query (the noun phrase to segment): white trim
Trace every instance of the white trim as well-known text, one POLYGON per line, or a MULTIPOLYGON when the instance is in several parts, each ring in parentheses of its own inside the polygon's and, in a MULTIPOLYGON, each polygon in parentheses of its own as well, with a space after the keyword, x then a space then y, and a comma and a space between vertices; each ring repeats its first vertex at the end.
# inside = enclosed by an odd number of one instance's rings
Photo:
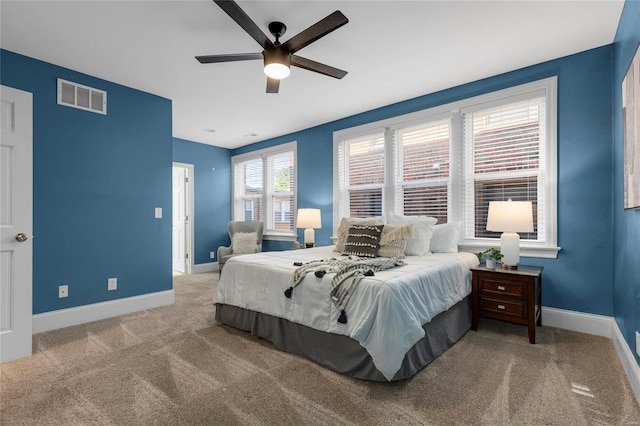
POLYGON ((218 271, 219 266, 217 262, 210 262, 208 263, 196 264, 193 268, 193 274, 212 272, 218 271))
POLYGON ((195 217, 194 196, 195 178, 194 165, 189 163, 173 162, 171 167, 178 167, 185 168, 187 177, 186 190, 187 203, 186 204, 186 214, 189 219, 185 225, 186 242, 188 258, 185 273, 190 274, 194 271, 195 250, 194 245, 194 229, 195 217))
POLYGON ((623 336, 616 321, 612 318, 613 323, 612 330, 612 339, 615 349, 619 356, 632 389, 639 404, 640 404, 640 367, 636 361, 632 351, 623 336))
MULTIPOLYGON (((520 243, 520 257, 532 257, 539 258, 556 259, 561 248, 552 246, 539 246, 520 243)), ((459 251, 464 251, 474 253, 481 252, 491 247, 495 247, 499 244, 494 241, 482 241, 472 243, 468 242, 460 243, 458 245, 459 251)))
POLYGON ((638 402, 640 404, 640 369, 630 348, 623 336, 615 319, 610 317, 593 314, 589 314, 554 308, 546 307, 542 307, 542 325, 555 327, 610 338, 619 357, 622 364, 628 380, 638 402))
POLYGON ((282 241, 291 242, 296 241, 298 237, 297 233, 293 235, 273 234, 264 234, 263 236, 263 240, 274 241, 282 241))
POLYGON ((560 328, 604 337, 611 338, 612 334, 612 317, 560 309, 542 306, 542 325, 560 328))
POLYGON ((100 320, 130 313, 173 304, 175 299, 174 294, 174 289, 164 291, 91 304, 33 315, 32 319, 33 329, 33 334, 100 320))

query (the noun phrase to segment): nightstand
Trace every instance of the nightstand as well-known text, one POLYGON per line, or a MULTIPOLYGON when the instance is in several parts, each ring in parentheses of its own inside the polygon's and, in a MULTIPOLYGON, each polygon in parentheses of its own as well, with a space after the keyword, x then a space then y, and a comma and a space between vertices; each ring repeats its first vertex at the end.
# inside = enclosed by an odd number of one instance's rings
POLYGON ((479 316, 511 322, 528 326, 529 343, 535 344, 535 327, 541 325, 541 305, 542 267, 520 265, 517 270, 498 269, 491 269, 481 266, 471 268, 472 274, 472 330, 477 330, 479 316))

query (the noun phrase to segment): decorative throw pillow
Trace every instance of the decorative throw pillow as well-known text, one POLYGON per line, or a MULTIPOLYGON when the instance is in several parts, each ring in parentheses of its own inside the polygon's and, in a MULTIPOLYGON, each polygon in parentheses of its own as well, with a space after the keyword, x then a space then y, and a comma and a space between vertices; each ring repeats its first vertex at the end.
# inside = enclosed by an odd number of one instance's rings
POLYGON ((446 223, 444 224, 436 224, 433 229, 433 234, 430 243, 430 251, 434 253, 458 253, 458 246, 459 232, 458 225, 454 223, 446 223))
POLYGON ((414 237, 414 224, 396 225, 385 224, 382 231, 378 256, 383 257, 404 258, 406 246, 408 239, 414 237))
POLYGON ((404 216, 390 212, 387 216, 387 220, 389 224, 414 224, 414 238, 408 239, 405 251, 405 255, 416 255, 421 256, 429 253, 430 247, 430 242, 437 219, 432 217, 422 216, 404 216))
POLYGON ((381 221, 375 218, 342 218, 339 227, 337 231, 337 235, 338 239, 335 246, 334 251, 342 253, 345 249, 345 245, 349 229, 353 225, 359 224, 376 225, 382 225, 381 221))
POLYGON ((353 255, 361 257, 376 257, 379 249, 379 242, 383 226, 384 225, 352 225, 349 229, 344 250, 341 254, 346 255, 353 255))
POLYGON ((258 238, 258 234, 255 232, 244 233, 242 232, 236 232, 232 237, 232 254, 246 254, 255 253, 257 250, 258 238))

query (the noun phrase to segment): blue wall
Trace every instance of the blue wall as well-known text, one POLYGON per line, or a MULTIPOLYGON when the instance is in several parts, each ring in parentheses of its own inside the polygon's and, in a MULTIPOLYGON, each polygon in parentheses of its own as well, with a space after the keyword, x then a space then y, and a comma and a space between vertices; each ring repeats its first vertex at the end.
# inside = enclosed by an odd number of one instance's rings
POLYGON ((526 258, 523 263, 545 266, 544 275, 543 305, 547 306, 609 316, 613 315, 612 288, 612 259, 613 244, 611 232, 613 227, 611 209, 612 157, 612 65, 613 49, 611 45, 409 100, 298 132, 233 150, 233 155, 296 140, 298 144, 298 206, 322 209, 322 228, 316 231, 317 245, 329 245, 332 231, 333 149, 333 132, 342 129, 447 103, 555 75, 558 79, 558 241, 562 249, 557 259, 526 258))
POLYGON ((211 250, 217 253, 217 248, 222 245, 229 245, 230 241, 227 229, 227 225, 231 218, 231 150, 180 139, 173 138, 173 161, 178 162, 193 164, 195 177, 194 196, 194 244, 195 256, 194 263, 199 264, 211 262, 210 255, 211 250))
POLYGON ((33 314, 114 299, 172 289, 171 258, 171 120, 171 101, 166 99, 3 50, 0 54, 1 84, 33 93, 34 236, 33 271, 33 314), (57 77, 107 91, 108 116, 57 105, 57 77), (69 298, 58 299, 58 285, 69 284, 69 298), (118 277, 118 290, 107 291, 108 277, 118 277), (163 207, 163 219, 154 219, 154 207, 163 207))
POLYGON ((614 183, 613 187, 614 245, 614 291, 613 298, 615 317, 619 327, 632 352, 636 357, 636 361, 640 363, 640 359, 635 352, 635 339, 634 332, 640 330, 640 210, 623 210, 623 147, 622 124, 622 94, 621 85, 630 62, 640 42, 640 1, 626 1, 614 43, 613 110, 613 145, 614 183))

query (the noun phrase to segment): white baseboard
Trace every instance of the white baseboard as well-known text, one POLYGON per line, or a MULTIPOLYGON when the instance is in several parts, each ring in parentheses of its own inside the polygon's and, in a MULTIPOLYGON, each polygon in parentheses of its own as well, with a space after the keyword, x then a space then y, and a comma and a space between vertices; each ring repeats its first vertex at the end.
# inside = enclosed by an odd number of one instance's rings
POLYGON ((33 333, 38 333, 81 324, 153 308, 173 304, 175 299, 173 290, 169 290, 142 295, 64 309, 33 315, 32 319, 33 333))
POLYGON ((612 337, 612 324, 613 318, 611 317, 593 314, 589 314, 573 311, 547 307, 542 306, 542 325, 560 328, 610 338, 612 337))
POLYGON ((542 307, 542 326, 549 326, 606 337, 611 339, 615 349, 619 357, 637 401, 640 403, 640 369, 630 348, 623 336, 617 323, 614 318, 600 315, 583 313, 572 311, 546 307, 542 307))
POLYGON ((631 349, 624 338, 615 319, 612 318, 612 340, 617 353, 623 365, 624 369, 637 400, 640 404, 640 367, 636 361, 631 349))
POLYGON ((208 262, 210 263, 197 264, 193 266, 192 272, 195 273, 202 273, 218 271, 218 263, 216 262, 208 262))

